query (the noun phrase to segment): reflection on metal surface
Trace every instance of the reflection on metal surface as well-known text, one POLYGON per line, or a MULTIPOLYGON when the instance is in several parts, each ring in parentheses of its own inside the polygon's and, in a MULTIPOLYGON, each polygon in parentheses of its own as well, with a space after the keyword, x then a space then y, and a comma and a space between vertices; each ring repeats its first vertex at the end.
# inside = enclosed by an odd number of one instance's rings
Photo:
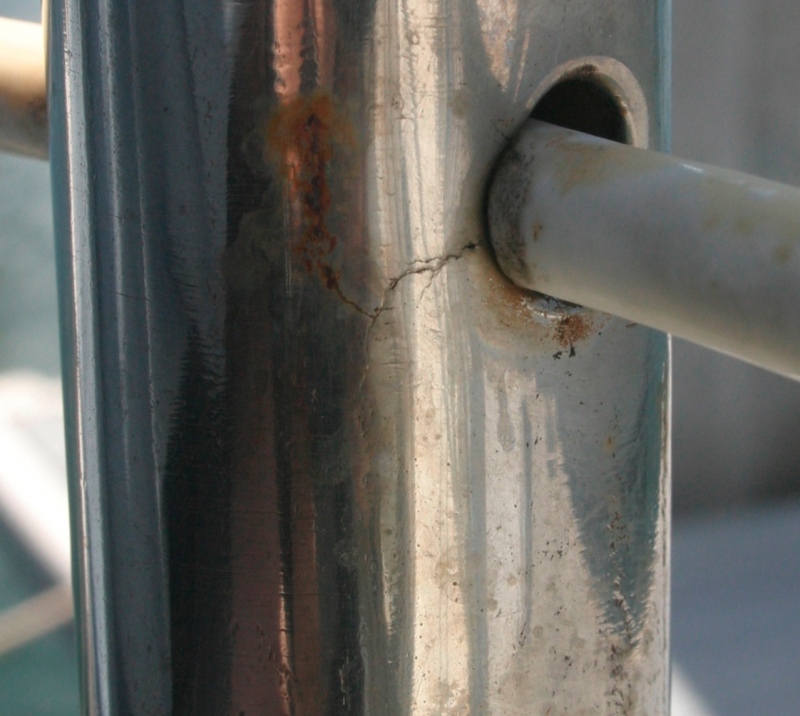
POLYGON ((662 136, 661 4, 620 0, 591 9, 547 2, 493 4, 330 0, 134 4, 61 1, 52 9, 53 37, 67 37, 69 53, 52 53, 65 94, 53 96, 56 205, 61 228, 60 263, 66 331, 68 407, 86 699, 91 713, 366 714, 663 713, 666 709, 666 474, 667 341, 663 335, 603 315, 556 306, 514 287, 498 271, 483 237, 483 195, 491 167, 510 134, 524 121, 546 73, 572 56, 612 55, 631 69, 648 100, 650 136, 662 136))

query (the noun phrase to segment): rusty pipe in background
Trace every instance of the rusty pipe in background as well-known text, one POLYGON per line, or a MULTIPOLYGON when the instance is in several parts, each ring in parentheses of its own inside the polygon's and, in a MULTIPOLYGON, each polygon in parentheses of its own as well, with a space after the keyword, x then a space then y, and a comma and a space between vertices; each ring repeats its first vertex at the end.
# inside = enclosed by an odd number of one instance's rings
POLYGON ((491 186, 488 212, 493 249, 502 268, 517 285, 636 321, 786 375, 800 378, 800 189, 764 179, 618 143, 530 119, 505 151, 491 186))
POLYGON ((48 129, 46 81, 46 37, 41 24, 5 18, 0 18, 0 151, 30 156, 41 159, 48 159, 48 129))

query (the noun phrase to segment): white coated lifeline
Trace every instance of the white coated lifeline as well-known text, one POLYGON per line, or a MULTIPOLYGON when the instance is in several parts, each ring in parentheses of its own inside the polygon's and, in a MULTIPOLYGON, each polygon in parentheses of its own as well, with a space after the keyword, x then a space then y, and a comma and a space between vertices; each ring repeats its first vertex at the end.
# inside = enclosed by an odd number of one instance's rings
POLYGON ((690 162, 661 153, 628 146, 530 119, 501 161, 489 194, 489 222, 492 244, 501 267, 517 285, 649 326, 785 375, 800 375, 800 189, 745 174, 690 162))

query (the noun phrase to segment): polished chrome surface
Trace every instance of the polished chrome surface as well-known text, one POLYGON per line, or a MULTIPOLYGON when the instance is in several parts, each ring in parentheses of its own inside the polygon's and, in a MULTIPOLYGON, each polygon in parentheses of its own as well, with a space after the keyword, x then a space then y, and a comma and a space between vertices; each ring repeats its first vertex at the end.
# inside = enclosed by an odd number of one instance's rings
POLYGON ((504 155, 491 188, 488 212, 493 248, 501 266, 518 285, 647 325, 790 376, 800 375, 800 189, 737 172, 691 162, 657 152, 631 147, 530 119, 504 155))
POLYGON ((646 103, 631 125, 645 124, 656 144, 664 137, 665 6, 654 1, 576 2, 338 0, 138 3, 61 0, 53 4, 53 169, 58 224, 74 525, 87 712, 94 714, 660 714, 667 710, 667 465, 668 345, 665 335, 603 315, 555 304, 514 287, 497 269, 484 237, 484 192, 493 163, 543 91, 553 70, 578 58, 612 57, 636 78, 646 103))

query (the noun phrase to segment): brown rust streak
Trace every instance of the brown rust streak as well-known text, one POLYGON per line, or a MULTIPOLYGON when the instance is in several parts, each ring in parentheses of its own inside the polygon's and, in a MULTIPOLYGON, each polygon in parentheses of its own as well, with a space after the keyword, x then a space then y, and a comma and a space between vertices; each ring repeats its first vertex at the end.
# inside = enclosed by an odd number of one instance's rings
POLYGON ((291 249, 309 274, 317 275, 325 287, 335 293, 339 299, 361 313, 369 314, 343 293, 340 284, 340 272, 330 265, 329 258, 337 245, 339 238, 329 229, 329 216, 333 203, 333 199, 328 173, 338 151, 352 152, 356 144, 354 130, 332 97, 320 89, 308 95, 297 95, 279 106, 270 119, 266 128, 266 145, 268 157, 277 163, 287 187, 295 225, 295 231, 291 249))

